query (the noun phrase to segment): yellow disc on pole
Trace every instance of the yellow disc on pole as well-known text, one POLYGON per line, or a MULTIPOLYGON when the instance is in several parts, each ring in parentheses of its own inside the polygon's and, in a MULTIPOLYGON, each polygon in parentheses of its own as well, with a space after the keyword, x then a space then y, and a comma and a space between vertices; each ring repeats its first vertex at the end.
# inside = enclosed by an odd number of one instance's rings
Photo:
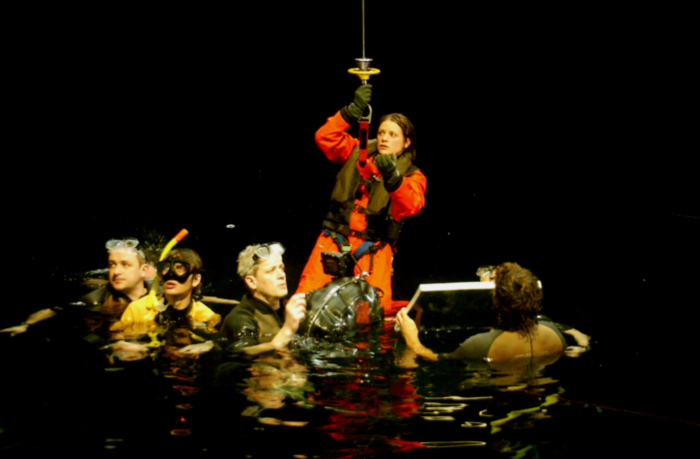
POLYGON ((352 68, 347 71, 350 73, 356 75, 363 81, 368 80, 371 75, 375 75, 380 73, 380 70, 375 68, 369 68, 365 70, 358 68, 352 68))

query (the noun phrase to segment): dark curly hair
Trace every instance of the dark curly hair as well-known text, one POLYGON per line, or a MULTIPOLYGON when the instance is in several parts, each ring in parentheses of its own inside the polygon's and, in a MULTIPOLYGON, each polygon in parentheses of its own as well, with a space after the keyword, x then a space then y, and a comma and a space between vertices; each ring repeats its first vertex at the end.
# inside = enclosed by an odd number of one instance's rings
POLYGON ((537 318, 539 311, 539 304, 542 298, 542 290, 539 285, 538 280, 528 269, 523 268, 515 263, 507 262, 498 266, 495 271, 495 287, 493 293, 493 300, 497 313, 498 327, 506 331, 517 332, 522 336, 533 335, 536 330, 537 318))

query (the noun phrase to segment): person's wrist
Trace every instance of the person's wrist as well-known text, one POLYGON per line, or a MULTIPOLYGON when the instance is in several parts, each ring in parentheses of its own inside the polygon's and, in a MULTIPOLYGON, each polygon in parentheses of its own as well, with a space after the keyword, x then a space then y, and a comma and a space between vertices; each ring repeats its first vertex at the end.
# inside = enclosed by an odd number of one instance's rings
POLYGON ((421 345, 420 341, 415 337, 409 337, 411 338, 406 340, 408 347, 417 352, 420 349, 421 345))
POLYGON ((281 330, 283 331, 286 340, 287 339, 291 339, 291 338, 296 332, 298 328, 298 323, 295 324, 293 320, 290 321, 286 321, 281 330))
POLYGON ((289 329, 288 324, 285 323, 277 334, 272 341, 273 344, 281 344, 283 345, 289 342, 294 333, 289 329))
POLYGON ((403 181, 403 177, 398 171, 394 170, 394 174, 387 180, 384 181, 385 188, 389 193, 396 191, 401 185, 403 181))
POLYGON ((340 112, 342 117, 345 122, 351 125, 356 125, 358 120, 359 116, 354 116, 356 115, 352 112, 350 104, 347 106, 343 107, 340 112))
POLYGON ((414 333, 411 329, 407 328, 405 325, 401 327, 402 334, 407 344, 410 348, 414 348, 416 344, 420 343, 418 342, 417 332, 414 333))

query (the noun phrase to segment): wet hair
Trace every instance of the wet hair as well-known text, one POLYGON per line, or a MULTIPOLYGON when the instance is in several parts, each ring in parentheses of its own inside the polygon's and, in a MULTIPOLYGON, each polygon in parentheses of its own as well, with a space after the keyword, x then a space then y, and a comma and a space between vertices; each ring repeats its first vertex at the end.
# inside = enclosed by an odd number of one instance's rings
POLYGON ((386 121, 391 121, 397 124, 401 129, 405 139, 410 139, 410 145, 405 149, 403 154, 408 153, 411 157, 412 161, 416 161, 416 135, 413 123, 404 115, 400 113, 391 113, 382 116, 379 121, 379 126, 386 121))
POLYGON ((497 313, 498 327, 506 331, 517 332, 522 336, 533 335, 533 328, 537 323, 537 315, 539 311, 539 304, 542 298, 542 290, 538 283, 538 279, 531 272, 515 263, 506 262, 498 266, 495 271, 495 285, 493 293, 493 300, 497 313))
MULTIPOLYGON (((187 262, 190 266, 192 275, 201 274, 203 263, 199 254, 193 250, 188 248, 180 248, 176 249, 173 249, 163 261, 180 260, 187 262)), ((194 299, 200 299, 202 296, 202 281, 198 285, 194 290, 192 295, 194 299)))
POLYGON ((237 272, 240 277, 245 280, 245 277, 249 275, 255 276, 257 274, 258 264, 253 261, 253 256, 256 250, 259 248, 261 244, 248 245, 244 250, 239 253, 237 260, 238 264, 237 268, 237 272))

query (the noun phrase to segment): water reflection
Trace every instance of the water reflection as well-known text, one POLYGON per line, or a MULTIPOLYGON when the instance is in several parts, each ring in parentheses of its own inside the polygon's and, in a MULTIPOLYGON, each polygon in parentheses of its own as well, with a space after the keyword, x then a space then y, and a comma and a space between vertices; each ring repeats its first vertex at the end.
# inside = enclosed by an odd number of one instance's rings
POLYGON ((261 423, 271 425, 282 425, 298 427, 306 425, 308 421, 295 418, 282 420, 272 414, 262 412, 266 410, 280 410, 285 406, 285 402, 309 409, 312 402, 307 394, 315 392, 313 385, 307 378, 308 369, 289 353, 281 351, 272 355, 267 355, 256 358, 248 369, 250 377, 243 380, 242 391, 247 397, 248 401, 258 403, 244 409, 241 415, 246 416, 257 417, 261 423))
MULTIPOLYGON (((94 326, 91 333, 105 333, 98 348, 103 354, 103 394, 98 400, 101 407, 113 400, 113 394, 121 394, 120 405, 130 408, 119 412, 92 410, 90 420, 102 426, 91 433, 102 438, 101 447, 128 452, 146 437, 155 445, 179 450, 228 452, 233 443, 235 452, 260 457, 279 450, 282 438, 287 452, 308 457, 373 457, 410 450, 413 455, 431 454, 439 447, 441 456, 467 448, 526 457, 547 441, 563 386, 549 369, 556 367, 559 356, 514 360, 508 364, 483 362, 429 362, 416 358, 393 330, 392 324, 357 335, 353 341, 330 342, 312 338, 296 339, 287 351, 275 351, 253 357, 244 355, 231 359, 223 355, 221 339, 204 328, 180 323, 159 323, 142 330, 109 332, 109 327, 94 326)), ((425 338, 438 348, 448 348, 474 331, 466 329, 450 334, 428 331, 425 338)))

